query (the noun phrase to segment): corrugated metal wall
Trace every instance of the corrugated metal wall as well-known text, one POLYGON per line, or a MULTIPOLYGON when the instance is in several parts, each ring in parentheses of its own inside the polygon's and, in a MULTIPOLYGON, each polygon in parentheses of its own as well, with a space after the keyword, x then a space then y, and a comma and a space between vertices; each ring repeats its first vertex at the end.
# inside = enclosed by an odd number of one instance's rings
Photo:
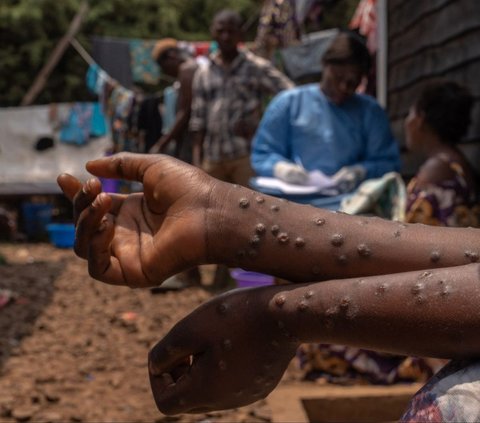
MULTIPOLYGON (((473 112, 473 123, 467 138, 462 146, 475 168, 480 172, 480 0, 387 0, 388 14, 388 50, 387 107, 395 134, 404 149, 403 122, 410 106, 423 84, 436 77, 448 78, 468 86, 476 98, 476 102, 473 112)), ((421 160, 405 150, 402 155, 404 160, 404 174, 407 178, 414 173, 421 160)))

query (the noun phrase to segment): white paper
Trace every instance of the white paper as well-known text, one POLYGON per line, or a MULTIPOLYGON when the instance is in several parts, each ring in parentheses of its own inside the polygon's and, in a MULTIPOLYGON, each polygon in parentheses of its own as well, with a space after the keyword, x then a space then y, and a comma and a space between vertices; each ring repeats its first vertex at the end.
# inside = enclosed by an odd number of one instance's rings
POLYGON ((338 191, 335 187, 335 182, 328 176, 318 170, 309 172, 309 179, 305 185, 291 184, 280 180, 280 179, 268 177, 256 177, 255 181, 258 187, 262 188, 275 189, 287 194, 307 195, 312 194, 320 194, 328 196, 338 195, 338 191))

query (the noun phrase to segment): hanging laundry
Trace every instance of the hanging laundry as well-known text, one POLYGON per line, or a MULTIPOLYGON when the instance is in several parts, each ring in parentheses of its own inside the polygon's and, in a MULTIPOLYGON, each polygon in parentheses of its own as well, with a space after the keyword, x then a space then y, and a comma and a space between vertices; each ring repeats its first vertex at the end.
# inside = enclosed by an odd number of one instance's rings
POLYGON ((163 92, 163 126, 162 130, 164 134, 170 131, 176 119, 177 107, 179 85, 177 82, 172 85, 165 88, 163 92))
POLYGON ((115 152, 127 151, 132 152, 137 152, 138 148, 137 141, 129 136, 129 118, 132 108, 135 96, 133 91, 127 89, 121 85, 117 84, 113 89, 107 101, 108 104, 107 108, 110 119, 110 123, 113 143, 115 152))
POLYGON ((194 56, 204 55, 205 56, 209 54, 210 52, 210 47, 211 43, 209 42, 195 42, 193 43, 194 49, 194 56))
POLYGON ((160 74, 160 70, 158 65, 152 58, 152 51, 155 45, 156 40, 129 39, 130 51, 131 65, 133 81, 136 82, 151 84, 156 84, 159 82, 160 74))
POLYGON ((366 40, 367 47, 372 57, 373 64, 370 69, 369 73, 360 86, 357 91, 376 97, 377 80, 376 69, 376 55, 378 46, 377 21, 377 0, 361 0, 358 5, 352 18, 349 24, 349 28, 353 30, 357 30, 366 40))
POLYGON ((273 56, 275 50, 293 45, 299 42, 300 34, 300 28, 296 18, 296 13, 294 0, 266 0, 262 8, 256 35, 254 43, 255 43, 254 52, 259 55, 270 60, 273 56))
POLYGON ((97 94, 99 98, 99 104, 93 109, 92 120, 92 136, 101 133, 108 132, 107 125, 111 135, 113 146, 113 151, 118 152, 123 151, 138 152, 144 150, 141 145, 142 141, 139 136, 138 124, 137 123, 141 98, 141 94, 136 94, 131 90, 126 88, 108 75, 98 64, 94 63, 89 66, 86 76, 86 82, 87 86, 91 92, 97 94), (108 122, 102 116, 106 115, 108 122))
POLYGON ((130 47, 128 40, 105 37, 94 37, 92 45, 92 55, 95 62, 108 74, 126 88, 131 88, 133 83, 131 66, 130 47))
POLYGON ((105 116, 103 113, 101 103, 95 102, 92 106, 92 112, 90 132, 90 137, 100 137, 106 135, 108 132, 107 128, 107 124, 105 116))
POLYGON ((89 66, 87 71, 86 78, 86 83, 87 87, 92 93, 100 96, 103 92, 104 84, 112 78, 108 75, 98 64, 94 63, 89 66))
POLYGON ((61 123, 59 138, 62 143, 78 145, 79 146, 87 144, 92 137, 98 137, 106 135, 107 131, 106 120, 99 103, 81 103, 79 102, 72 105, 65 121, 61 123))
POLYGON ((91 103, 74 103, 71 108, 67 120, 62 125, 59 136, 61 143, 74 144, 79 146, 87 144, 90 138, 91 121, 93 108, 91 103))
POLYGON ((375 53, 378 47, 377 32, 377 0, 361 0, 357 7, 353 16, 349 24, 349 28, 353 30, 358 30, 360 34, 366 38, 368 48, 371 54, 375 53))

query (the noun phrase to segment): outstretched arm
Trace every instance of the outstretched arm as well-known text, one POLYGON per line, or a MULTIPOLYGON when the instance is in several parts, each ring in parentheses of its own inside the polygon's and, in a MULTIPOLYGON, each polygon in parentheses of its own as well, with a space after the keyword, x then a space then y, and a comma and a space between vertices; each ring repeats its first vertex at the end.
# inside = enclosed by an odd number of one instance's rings
POLYGON ((187 268, 204 263, 219 263, 270 274, 295 282, 302 282, 351 277, 396 273, 406 271, 463 265, 478 261, 480 245, 477 230, 469 228, 437 228, 421 225, 408 225, 376 218, 347 215, 289 202, 211 178, 201 170, 167 156, 123 153, 89 162, 86 168, 97 177, 134 179, 144 184, 144 193, 120 196, 101 193, 98 181, 93 181, 87 193, 80 189, 81 184, 71 176, 61 175, 58 182, 68 197, 73 200, 75 212, 78 217, 76 247, 77 254, 88 260, 92 276, 104 282, 134 286, 152 286, 160 283, 169 276, 187 268))
POLYGON ((202 412, 242 406, 265 397, 274 389, 301 342, 322 342, 349 345, 400 354, 450 358, 479 357, 480 352, 478 304, 480 300, 480 280, 478 263, 458 267, 371 277, 327 281, 301 285, 275 286, 253 289, 231 291, 202 305, 181 321, 152 350, 149 357, 150 380, 157 405, 161 411, 167 414, 202 412))
POLYGON ((213 179, 200 170, 167 156, 122 154, 88 162, 87 169, 97 177, 122 178, 143 182, 145 193, 123 196, 101 193, 100 181, 93 179, 84 184, 69 175, 60 175, 59 184, 73 202, 77 232, 74 251, 88 261, 90 275, 101 281, 135 287, 155 285, 175 273, 200 263, 222 263, 271 274, 303 284, 231 291, 204 304, 176 325, 150 353, 149 365, 152 388, 159 410, 168 414, 224 409, 246 404, 266 396, 277 384, 300 342, 318 341, 353 345, 397 353, 449 358, 480 356, 478 305, 480 298, 479 270, 478 259, 478 230, 401 224, 380 219, 345 215, 291 203, 213 179), (323 279, 340 279, 324 282, 304 283, 323 279))

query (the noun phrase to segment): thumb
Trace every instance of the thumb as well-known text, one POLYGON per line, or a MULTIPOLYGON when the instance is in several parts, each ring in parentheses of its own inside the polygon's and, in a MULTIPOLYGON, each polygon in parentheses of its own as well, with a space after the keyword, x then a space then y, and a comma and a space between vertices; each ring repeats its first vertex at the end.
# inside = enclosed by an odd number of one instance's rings
POLYGON ((90 161, 86 165, 86 169, 95 176, 107 178, 126 179, 126 180, 142 182, 146 171, 149 167, 161 160, 161 156, 145 154, 123 153, 119 153, 114 155, 90 161))

